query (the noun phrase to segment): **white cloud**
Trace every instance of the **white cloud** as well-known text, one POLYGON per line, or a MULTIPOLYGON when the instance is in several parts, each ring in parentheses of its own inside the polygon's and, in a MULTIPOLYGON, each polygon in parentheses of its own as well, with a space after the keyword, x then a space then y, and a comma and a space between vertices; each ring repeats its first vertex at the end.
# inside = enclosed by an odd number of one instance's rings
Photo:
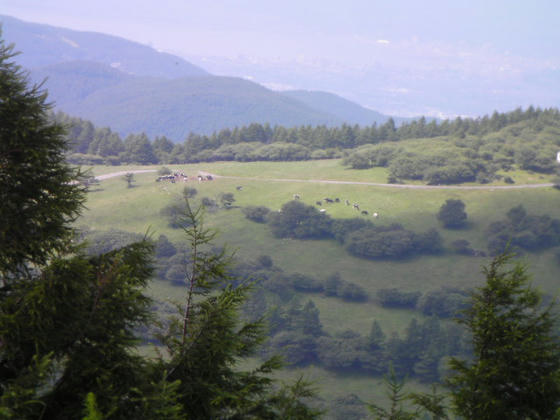
POLYGON ((376 43, 381 44, 390 44, 390 41, 385 39, 378 39, 377 38, 376 43))

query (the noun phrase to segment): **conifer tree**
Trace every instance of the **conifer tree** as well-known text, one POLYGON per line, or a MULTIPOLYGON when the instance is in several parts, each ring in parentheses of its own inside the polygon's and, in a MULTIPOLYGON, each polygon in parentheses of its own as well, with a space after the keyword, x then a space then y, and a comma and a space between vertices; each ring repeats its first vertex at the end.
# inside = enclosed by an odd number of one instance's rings
POLYGON ((186 300, 177 306, 180 316, 172 317, 167 331, 161 338, 168 351, 168 356, 161 359, 160 363, 167 372, 169 381, 179 381, 179 400, 190 419, 228 418, 235 419, 282 419, 286 418, 301 419, 315 419, 320 413, 304 404, 301 400, 313 395, 306 383, 298 380, 294 385, 277 388, 269 376, 272 371, 281 367, 282 363, 278 357, 273 357, 251 371, 241 371, 236 366, 238 361, 254 354, 265 338, 263 321, 241 322, 240 310, 251 288, 249 284, 234 286, 227 273, 230 260, 224 250, 217 251, 211 247, 216 233, 206 228, 203 221, 203 207, 193 209, 186 199, 185 211, 181 226, 188 240, 189 257, 185 277, 186 300))
POLYGON ((40 90, 40 86, 29 87, 25 73, 12 60, 16 53, 0 39, 0 246, 2 250, 0 257, 0 273, 6 283, 10 273, 27 268, 34 264, 42 264, 68 246, 71 235, 70 223, 79 215, 84 198, 82 187, 74 181, 79 180, 80 172, 64 164, 66 147, 62 126, 51 122, 48 113, 49 106, 46 102, 46 94, 40 90))
POLYGON ((484 270, 486 277, 486 284, 474 293, 471 300, 472 306, 464 312, 465 317, 459 320, 472 334, 474 359, 470 362, 452 358, 451 367, 456 373, 449 381, 452 399, 458 414, 468 419, 494 419, 499 418, 520 419, 551 419, 560 407, 560 343, 557 333, 557 318, 553 311, 553 306, 543 307, 540 294, 529 285, 529 277, 524 266, 518 263, 511 268, 507 268, 511 255, 499 255, 484 270))

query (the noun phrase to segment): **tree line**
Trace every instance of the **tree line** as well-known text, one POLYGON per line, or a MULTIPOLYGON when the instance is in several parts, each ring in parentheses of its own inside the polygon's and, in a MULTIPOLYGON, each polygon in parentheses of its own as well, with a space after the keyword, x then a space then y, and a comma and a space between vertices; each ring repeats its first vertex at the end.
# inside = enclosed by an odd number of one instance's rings
POLYGON ((391 118, 385 124, 362 127, 344 124, 339 127, 315 126, 286 127, 255 123, 246 126, 224 129, 209 135, 189 134, 183 143, 174 143, 163 135, 152 140, 145 134, 130 134, 123 138, 109 128, 97 128, 89 121, 69 116, 60 112, 52 115, 54 120, 66 126, 72 154, 68 157, 71 162, 86 164, 119 164, 123 163, 164 164, 230 160, 239 161, 287 161, 347 157, 346 163, 355 168, 387 166, 393 161, 408 156, 399 152, 398 148, 384 149, 378 145, 392 144, 409 139, 447 138, 455 147, 453 153, 441 152, 439 158, 429 158, 421 154, 410 162, 406 161, 392 164, 391 171, 395 179, 419 179, 425 176, 434 184, 449 178, 472 180, 478 176, 479 169, 468 161, 476 159, 478 164, 485 164, 483 172, 487 177, 496 171, 486 165, 490 161, 502 167, 516 163, 524 169, 548 172, 554 159, 542 147, 558 146, 557 136, 560 125, 560 112, 556 109, 543 109, 530 107, 525 110, 519 108, 511 112, 494 114, 475 119, 463 118, 428 123, 424 117, 397 127, 391 118), (428 175, 423 172, 432 167, 446 166, 459 167, 455 174, 449 169, 428 175), (539 144, 539 148, 532 147, 526 142, 539 144), (443 165, 441 158, 452 163, 443 165))

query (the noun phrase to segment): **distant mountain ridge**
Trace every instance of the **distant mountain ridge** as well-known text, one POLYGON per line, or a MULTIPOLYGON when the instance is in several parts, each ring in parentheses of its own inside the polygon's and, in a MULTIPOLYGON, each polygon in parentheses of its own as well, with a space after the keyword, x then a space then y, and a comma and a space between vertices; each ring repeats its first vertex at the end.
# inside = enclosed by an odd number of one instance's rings
MULTIPOLYGON (((374 123, 381 124, 387 121, 389 117, 376 111, 368 109, 356 103, 331 93, 320 91, 296 90, 291 90, 280 92, 284 95, 300 101, 315 109, 332 114, 346 122, 351 124, 370 125, 374 123)), ((396 123, 399 123, 409 119, 393 117, 396 123)))
POLYGON ((343 123, 341 119, 311 108, 296 100, 272 91, 252 82, 240 78, 205 76, 170 79, 127 75, 103 64, 84 61, 75 61, 50 66, 32 71, 31 76, 36 83, 46 78, 45 86, 49 92, 49 100, 54 101, 59 109, 76 116, 89 119, 97 125, 110 127, 123 136, 130 133, 143 131, 150 136, 164 135, 175 141, 181 141, 191 132, 206 134, 228 127, 247 125, 253 122, 268 122, 273 125, 297 126, 302 125, 335 125, 343 123))
POLYGON ((17 59, 18 63, 25 67, 30 69, 52 65, 68 61, 82 60, 98 62, 117 68, 122 72, 142 76, 151 76, 169 78, 210 75, 207 71, 175 55, 159 52, 148 46, 118 37, 94 32, 83 32, 41 24, 25 22, 12 17, 0 15, 0 22, 2 22, 2 37, 10 43, 15 43, 17 50, 22 52, 17 59))
POLYGON ((3 27, 3 38, 9 43, 14 42, 17 50, 23 52, 16 59, 18 63, 31 70, 31 78, 38 83, 46 80, 44 87, 49 90, 49 100, 64 112, 90 120, 100 126, 108 126, 122 135, 143 132, 151 136, 164 135, 175 141, 181 141, 191 132, 206 134, 225 128, 247 125, 254 122, 290 127, 305 125, 339 125, 343 123, 366 125, 384 122, 389 118, 331 93, 302 91, 276 92, 242 78, 213 76, 179 57, 157 51, 150 47, 117 37, 91 32, 84 32, 25 22, 6 16, 0 16, 3 27))

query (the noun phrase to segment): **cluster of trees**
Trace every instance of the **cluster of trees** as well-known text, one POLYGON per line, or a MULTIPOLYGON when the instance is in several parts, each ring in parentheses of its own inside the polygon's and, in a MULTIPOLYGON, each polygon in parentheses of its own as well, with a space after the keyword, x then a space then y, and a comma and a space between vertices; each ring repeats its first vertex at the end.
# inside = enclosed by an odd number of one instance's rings
POLYGON ((334 335, 325 331, 320 322, 318 310, 311 300, 304 305, 293 301, 285 308, 275 307, 268 312, 271 338, 265 348, 265 355, 282 352, 287 362, 295 366, 304 366, 310 364, 318 364, 329 370, 350 372, 363 371, 376 376, 386 374, 388 366, 393 365, 399 376, 410 376, 429 383, 439 381, 446 372, 445 359, 451 356, 469 357, 469 350, 465 343, 464 330, 454 324, 440 321, 435 316, 422 322, 412 319, 402 339, 396 332, 388 338, 377 321, 373 321, 369 335, 364 336, 350 329, 334 335))
POLYGON ((448 289, 429 292, 424 294, 400 292, 396 289, 379 291, 378 299, 383 305, 418 310, 431 318, 422 323, 413 319, 402 338, 397 334, 387 335, 377 321, 373 322, 369 335, 365 336, 350 330, 334 335, 325 330, 320 320, 320 312, 312 301, 303 302, 294 291, 306 293, 323 293, 328 296, 343 293, 346 288, 351 293, 346 299, 360 301, 352 291, 357 285, 344 281, 337 272, 322 281, 299 273, 287 274, 273 264, 272 258, 260 255, 253 262, 247 261, 237 263, 232 272, 238 279, 251 278, 261 287, 254 293, 243 309, 249 320, 265 317, 268 321, 270 338, 263 350, 263 356, 278 353, 282 354, 290 365, 301 366, 317 364, 330 370, 351 372, 362 371, 375 375, 383 375, 391 363, 395 366, 399 375, 407 375, 428 382, 437 381, 446 373, 445 360, 452 355, 462 355, 469 357, 463 329, 452 323, 440 321, 439 317, 450 318, 466 307, 466 292, 448 289), (404 298, 413 301, 404 305, 404 298))
POLYGON ((507 113, 496 113, 476 119, 460 119, 428 122, 423 118, 397 127, 390 118, 385 124, 366 127, 343 125, 339 127, 307 126, 289 128, 255 123, 238 128, 221 130, 210 135, 190 134, 183 143, 174 143, 163 135, 151 140, 144 134, 130 134, 124 139, 107 128, 95 128, 91 122, 60 113, 54 114, 53 119, 68 126, 68 138, 72 145, 71 161, 78 163, 102 164, 137 163, 147 164, 234 160, 239 161, 256 161, 260 160, 283 161, 334 158, 341 157, 349 150, 355 150, 345 160, 346 164, 355 168, 366 168, 376 166, 389 166, 391 174, 390 179, 424 179, 433 184, 492 180, 497 169, 507 169, 516 163, 523 169, 549 173, 554 167, 554 160, 550 152, 559 145, 557 140, 560 128, 560 112, 555 109, 536 109, 529 107, 524 111, 520 109, 507 113), (424 139, 437 137, 445 138, 445 145, 437 155, 406 151, 394 146, 401 140, 417 138, 424 139))
POLYGON ((283 204, 281 211, 269 214, 268 223, 273 234, 277 237, 288 237, 298 239, 337 239, 351 255, 369 259, 388 258, 397 259, 419 254, 439 253, 443 249, 441 237, 434 228, 424 233, 417 233, 406 229, 397 223, 389 226, 378 226, 362 218, 338 220, 318 211, 315 207, 306 205, 296 200, 283 204))
POLYGON ((487 228, 488 240, 488 250, 493 256, 502 253, 509 246, 515 247, 519 250, 532 250, 549 248, 560 244, 560 219, 554 219, 547 215, 530 215, 521 204, 507 211, 507 219, 491 223, 487 228))
POLYGON ((239 368, 236 362, 255 353, 265 337, 262 322, 245 322, 238 316, 249 291, 249 285, 232 285, 226 273, 227 257, 207 251, 215 235, 204 228, 199 211, 186 209, 185 233, 190 241, 189 258, 185 265, 186 299, 178 303, 169 320, 159 320, 152 311, 153 301, 145 292, 153 272, 151 264, 153 246, 146 238, 113 251, 91 250, 98 255, 89 256, 77 245, 71 225, 80 214, 85 197, 79 173, 65 164, 66 145, 62 127, 47 116, 46 96, 35 87, 30 88, 20 68, 11 61, 13 52, 1 42, 0 47, 0 189, 0 298, 0 417, 7 419, 127 419, 290 418, 315 419, 320 413, 303 403, 312 393, 302 380, 287 386, 277 386, 269 374, 282 364, 274 356, 255 369, 247 371, 239 368), (159 333, 150 338, 160 344, 161 355, 145 357, 136 348, 141 338, 138 331, 154 325, 160 325, 159 333))
POLYGON ((395 288, 379 289, 376 296, 379 303, 384 307, 417 310, 427 316, 435 316, 439 318, 445 318, 458 317, 463 310, 467 308, 467 304, 469 295, 469 291, 453 288, 443 288, 422 293, 418 291, 412 292, 403 291, 395 288))
POLYGON ((372 226, 361 230, 349 232, 344 239, 344 245, 346 250, 352 255, 364 258, 373 259, 380 259, 384 258, 399 259, 421 254, 436 254, 442 252, 443 248, 441 236, 435 229, 431 229, 423 233, 417 233, 406 229, 399 224, 393 224, 389 226, 372 226))
MULTIPOLYGON (((424 146, 428 140, 419 141, 413 144, 394 143, 370 144, 355 148, 344 159, 344 164, 356 169, 365 169, 373 167, 387 167, 389 171, 389 182, 397 182, 404 180, 423 180, 430 184, 450 184, 475 181, 484 183, 501 178, 497 171, 509 171, 515 164, 522 169, 543 173, 553 173, 557 166, 555 158, 559 146, 560 122, 557 110, 545 110, 535 119, 525 119, 504 127, 495 132, 484 131, 460 137, 452 135, 431 140, 429 149, 424 146)), ((512 183, 511 177, 504 177, 505 182, 512 183)), ((525 115, 535 115, 527 110, 525 115)))

